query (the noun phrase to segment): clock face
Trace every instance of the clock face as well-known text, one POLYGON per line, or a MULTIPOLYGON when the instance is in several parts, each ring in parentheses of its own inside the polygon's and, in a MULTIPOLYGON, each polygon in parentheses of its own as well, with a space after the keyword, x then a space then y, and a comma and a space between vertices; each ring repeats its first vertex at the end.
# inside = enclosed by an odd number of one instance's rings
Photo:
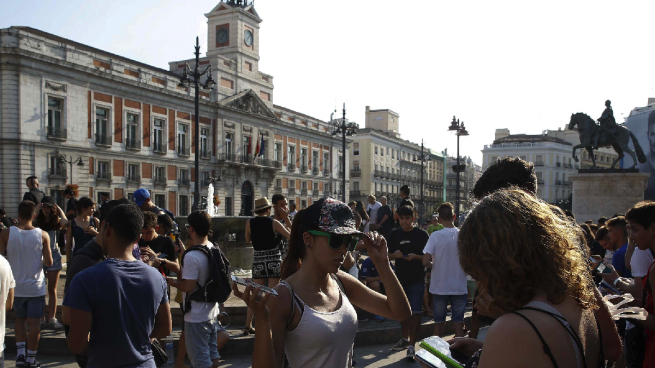
POLYGON ((253 42, 253 35, 252 31, 248 30, 247 29, 244 33, 244 42, 248 47, 252 46, 253 42))
POLYGON ((217 30, 216 39, 218 44, 224 44, 228 42, 229 38, 229 30, 226 28, 221 28, 217 30))

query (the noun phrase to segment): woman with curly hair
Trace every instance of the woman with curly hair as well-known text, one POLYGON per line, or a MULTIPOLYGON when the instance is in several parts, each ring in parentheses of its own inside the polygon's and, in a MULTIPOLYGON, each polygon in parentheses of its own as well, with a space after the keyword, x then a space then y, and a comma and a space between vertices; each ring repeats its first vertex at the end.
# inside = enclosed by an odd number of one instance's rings
MULTIPOLYGON (((480 288, 492 296, 495 307, 507 312, 495 321, 487 334, 478 367, 599 367, 603 362, 600 333, 593 311, 597 307, 593 283, 589 276, 586 257, 579 245, 581 228, 555 215, 547 204, 522 190, 501 190, 486 197, 471 211, 461 229, 458 243, 461 267, 479 283, 480 288)), ((469 340, 465 346, 472 349, 474 342, 469 340)))

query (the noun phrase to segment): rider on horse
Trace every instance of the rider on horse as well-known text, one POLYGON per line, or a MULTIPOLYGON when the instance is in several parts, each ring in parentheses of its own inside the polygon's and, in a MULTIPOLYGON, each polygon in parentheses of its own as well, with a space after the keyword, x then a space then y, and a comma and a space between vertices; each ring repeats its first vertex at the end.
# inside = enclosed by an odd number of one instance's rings
POLYGON ((614 118, 610 99, 605 102, 606 109, 603 112, 601 117, 597 120, 600 124, 600 128, 597 133, 595 138, 594 149, 598 149, 598 143, 602 130, 607 132, 616 138, 615 134, 616 132, 617 124, 614 118))

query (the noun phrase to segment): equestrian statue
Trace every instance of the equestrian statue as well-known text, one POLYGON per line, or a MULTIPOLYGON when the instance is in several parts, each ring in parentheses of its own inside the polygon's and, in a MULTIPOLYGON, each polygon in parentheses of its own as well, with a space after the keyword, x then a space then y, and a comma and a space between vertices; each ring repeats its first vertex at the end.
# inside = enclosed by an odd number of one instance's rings
POLYGON ((602 147, 607 147, 611 146, 617 152, 618 156, 612 164, 611 168, 615 168, 615 166, 624 156, 625 151, 632 157, 633 163, 631 169, 635 168, 637 162, 641 163, 645 163, 647 159, 635 136, 625 126, 617 124, 614 118, 610 100, 605 101, 606 108, 601 116, 598 120, 599 125, 590 117, 583 113, 572 114, 568 129, 572 130, 577 124, 581 144, 574 146, 572 154, 573 159, 577 162, 579 161, 576 155, 577 149, 582 148, 586 149, 593 163, 592 168, 596 168, 595 156, 593 150, 602 147), (631 138, 635 148, 634 152, 629 147, 629 141, 631 138))

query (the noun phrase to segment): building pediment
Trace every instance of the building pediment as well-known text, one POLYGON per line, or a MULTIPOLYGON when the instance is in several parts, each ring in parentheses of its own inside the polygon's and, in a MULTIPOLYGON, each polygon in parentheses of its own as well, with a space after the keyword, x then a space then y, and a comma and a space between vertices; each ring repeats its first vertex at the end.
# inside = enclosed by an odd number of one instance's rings
POLYGON ((278 118, 273 111, 253 90, 249 89, 218 102, 220 106, 231 108, 253 115, 278 120, 278 118))

